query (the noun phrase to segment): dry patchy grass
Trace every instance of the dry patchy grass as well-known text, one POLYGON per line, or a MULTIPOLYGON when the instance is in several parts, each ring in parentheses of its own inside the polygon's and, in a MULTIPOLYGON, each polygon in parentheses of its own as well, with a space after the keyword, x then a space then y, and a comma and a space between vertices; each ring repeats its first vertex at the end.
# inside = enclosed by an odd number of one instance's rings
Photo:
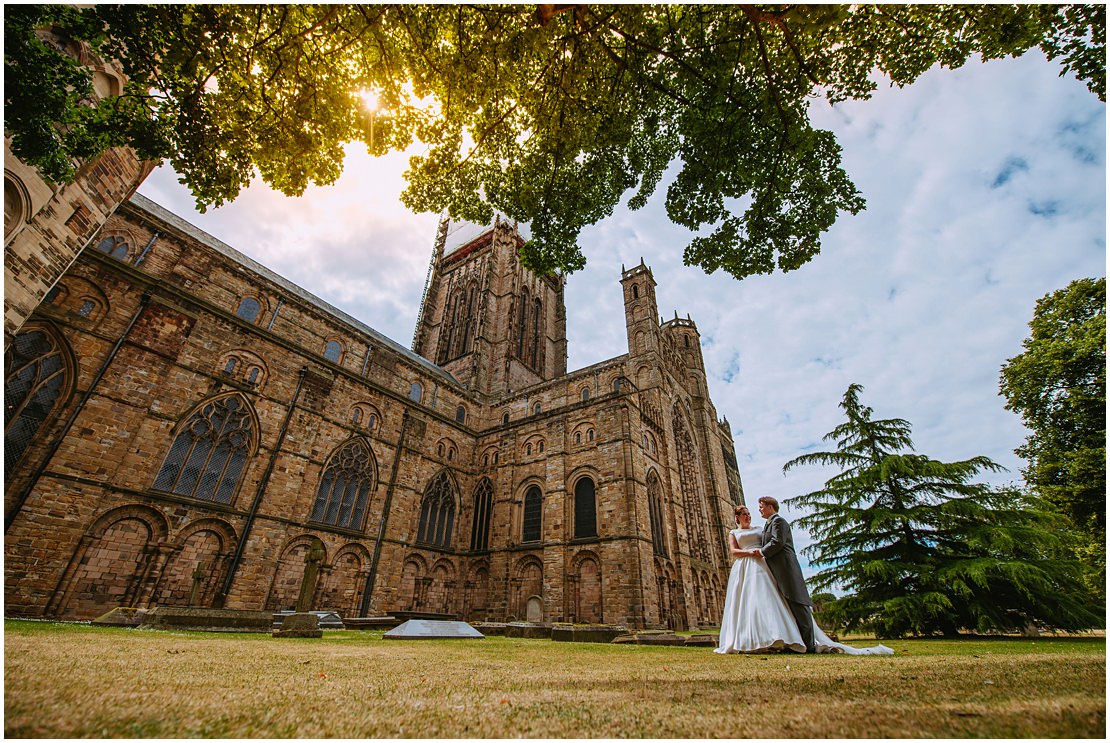
POLYGON ((373 632, 327 631, 323 639, 277 639, 264 635, 177 633, 12 621, 5 622, 5 737, 388 737, 456 738, 923 737, 1105 737, 1105 641, 1103 637, 887 642, 897 651, 894 657, 716 655, 708 649, 584 644, 490 637, 484 640, 390 641, 373 632))

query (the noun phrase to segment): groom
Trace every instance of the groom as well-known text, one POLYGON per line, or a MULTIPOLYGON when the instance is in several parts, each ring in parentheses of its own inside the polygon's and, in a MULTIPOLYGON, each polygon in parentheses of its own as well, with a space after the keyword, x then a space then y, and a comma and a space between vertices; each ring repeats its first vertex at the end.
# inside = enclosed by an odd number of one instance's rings
POLYGON ((808 653, 816 653, 811 612, 812 602, 805 584, 794 547, 789 523, 778 514, 779 506, 777 499, 765 496, 758 499, 759 514, 766 520, 763 532, 761 553, 793 615, 808 653))

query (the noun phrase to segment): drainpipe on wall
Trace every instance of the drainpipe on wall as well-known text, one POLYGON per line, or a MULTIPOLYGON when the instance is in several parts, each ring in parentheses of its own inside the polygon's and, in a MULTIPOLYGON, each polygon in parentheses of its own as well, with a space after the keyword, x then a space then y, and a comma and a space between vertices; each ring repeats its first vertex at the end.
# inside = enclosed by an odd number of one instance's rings
POLYGON ((396 485, 399 466, 403 450, 403 445, 409 417, 407 408, 403 413, 402 424, 396 449, 391 475, 384 502, 369 573, 366 583, 360 608, 360 616, 366 616, 368 611, 376 577, 384 535, 389 513, 393 492, 396 485))
POLYGON ((160 235, 160 231, 155 231, 139 256, 135 260, 133 265, 137 267, 141 264, 149 252, 151 248, 160 235))
POLYGON ((234 580, 235 574, 242 557, 253 524, 260 506, 263 495, 275 465, 276 459, 284 439, 308 370, 308 366, 304 366, 300 369, 296 388, 265 470, 260 481, 254 498, 225 579, 216 597, 217 608, 222 608, 234 580))
POLYGON ((129 322, 126 328, 112 348, 110 352, 67 420, 60 433, 54 440, 36 473, 26 484, 5 519, 5 533, 8 530, 35 486, 71 429, 76 419, 83 409, 118 353, 140 316, 151 300, 151 295, 148 290, 141 295, 140 306, 129 322))

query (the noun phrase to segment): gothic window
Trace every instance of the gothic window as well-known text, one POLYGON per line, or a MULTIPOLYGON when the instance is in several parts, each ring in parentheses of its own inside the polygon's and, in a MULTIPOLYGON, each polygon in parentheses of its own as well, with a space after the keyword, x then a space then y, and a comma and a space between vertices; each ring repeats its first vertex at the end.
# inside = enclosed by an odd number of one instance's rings
POLYGON ((254 447, 255 431, 248 404, 241 397, 234 395, 216 399, 201 406, 181 427, 153 484, 153 489, 225 504, 230 504, 254 447))
POLYGON ((472 528, 471 551, 484 551, 489 549, 489 537, 493 495, 493 487, 489 478, 483 478, 477 487, 474 494, 474 512, 472 528))
POLYGON ((455 418, 458 423, 462 424, 466 422, 466 411, 464 407, 460 406, 456 410, 455 418))
POLYGON ((527 310, 529 303, 529 294, 526 286, 522 291, 519 308, 519 314, 517 330, 518 338, 517 357, 524 361, 525 356, 527 329, 527 310))
POLYGON ((594 482, 590 477, 585 477, 576 482, 574 494, 574 538, 597 537, 596 515, 596 487, 594 482))
POLYGON ((98 250, 107 254, 119 260, 125 260, 127 256, 128 246, 123 237, 105 237, 96 246, 98 250))
POLYGON ((237 316, 251 323, 256 322, 261 312, 261 304, 256 298, 247 296, 242 299, 236 312, 237 316))
POLYGON ((419 382, 413 382, 410 387, 409 398, 417 403, 421 402, 422 396, 422 387, 419 382))
POLYGON ((335 363, 339 363, 342 352, 342 346, 337 340, 329 340, 326 345, 323 354, 326 359, 335 363))
POLYGON ((532 485, 526 492, 524 499, 522 542, 538 542, 541 538, 542 514, 542 494, 538 486, 532 485))
POLYGON ((310 519, 315 522, 353 529, 361 529, 374 481, 374 465, 369 447, 363 441, 357 440, 345 445, 335 453, 322 475, 310 519))
POLYGON ((650 525, 653 551, 656 555, 667 556, 662 505, 661 486, 658 477, 653 473, 649 475, 647 485, 650 525))
POLYGON ((540 298, 535 298, 534 303, 532 322, 533 327, 530 337, 530 366, 534 369, 538 369, 540 365, 541 333, 542 305, 540 298))
POLYGON ((52 335, 39 329, 18 334, 5 351, 5 476, 12 472, 38 430, 51 414, 68 381, 68 373, 61 349, 52 335))
POLYGON ((444 471, 434 478, 426 490, 422 503, 417 538, 417 542, 438 547, 450 547, 455 509, 454 494, 450 479, 444 471))

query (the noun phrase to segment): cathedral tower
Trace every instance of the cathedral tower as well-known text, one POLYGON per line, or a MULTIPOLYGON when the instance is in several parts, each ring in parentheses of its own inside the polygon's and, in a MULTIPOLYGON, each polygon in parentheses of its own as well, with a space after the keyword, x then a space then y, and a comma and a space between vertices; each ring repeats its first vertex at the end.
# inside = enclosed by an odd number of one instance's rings
POLYGON ((524 241, 513 224, 497 220, 492 228, 451 251, 445 252, 446 233, 443 229, 434 254, 425 297, 413 343, 413 350, 445 369, 470 390, 495 398, 566 374, 567 355, 564 286, 562 276, 537 276, 521 265, 518 252, 524 241))

